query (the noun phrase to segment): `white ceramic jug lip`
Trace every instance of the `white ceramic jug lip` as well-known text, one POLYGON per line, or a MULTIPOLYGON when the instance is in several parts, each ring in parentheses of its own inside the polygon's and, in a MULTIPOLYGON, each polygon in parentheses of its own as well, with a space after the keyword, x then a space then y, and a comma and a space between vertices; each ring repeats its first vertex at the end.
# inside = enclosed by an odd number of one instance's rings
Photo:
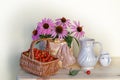
POLYGON ((95 41, 95 39, 89 38, 85 38, 80 41, 95 41))

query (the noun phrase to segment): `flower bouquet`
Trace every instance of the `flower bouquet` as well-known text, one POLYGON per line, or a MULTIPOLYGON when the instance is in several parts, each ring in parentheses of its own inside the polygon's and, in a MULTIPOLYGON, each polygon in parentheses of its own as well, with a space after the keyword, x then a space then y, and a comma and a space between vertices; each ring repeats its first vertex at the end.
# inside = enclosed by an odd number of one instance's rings
MULTIPOLYGON (((37 27, 34 31, 33 29, 32 35, 32 39, 34 40, 43 39, 50 39, 48 40, 49 46, 48 44, 50 51, 50 53, 55 56, 59 58, 62 62, 62 66, 65 67, 66 67, 75 63, 76 61, 73 55, 72 44, 73 39, 75 39, 79 45, 78 40, 79 40, 84 36, 85 32, 83 30, 83 26, 81 26, 79 20, 78 22, 74 21, 73 24, 71 23, 70 19, 67 19, 63 17, 58 19, 57 18, 54 22, 53 20, 48 18, 48 19, 46 18, 42 19, 42 21, 38 23, 37 27)), ((43 46, 39 47, 42 49, 43 46)), ((43 45, 42 43, 41 45, 43 45)))

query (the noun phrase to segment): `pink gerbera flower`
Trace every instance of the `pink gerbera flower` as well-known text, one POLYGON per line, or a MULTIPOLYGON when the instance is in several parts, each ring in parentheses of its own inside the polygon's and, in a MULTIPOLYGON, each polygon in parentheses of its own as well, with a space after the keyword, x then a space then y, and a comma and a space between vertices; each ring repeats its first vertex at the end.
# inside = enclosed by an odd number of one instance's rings
POLYGON ((56 19, 56 23, 57 25, 61 25, 66 27, 70 26, 71 22, 70 24, 70 20, 63 17, 62 18, 56 19))
POLYGON ((75 37, 78 39, 80 39, 84 36, 85 32, 83 30, 83 26, 80 26, 80 22, 78 20, 78 24, 75 20, 74 22, 74 26, 73 24, 71 28, 72 33, 74 36, 75 37))
POLYGON ((60 25, 56 25, 53 29, 51 33, 53 34, 51 36, 54 38, 58 37, 60 39, 66 38, 64 37, 67 36, 68 32, 65 26, 60 25))
POLYGON ((46 35, 50 35, 51 34, 51 30, 53 26, 54 28, 54 24, 52 20, 48 18, 48 19, 45 18, 42 20, 43 21, 38 23, 38 27, 39 27, 41 31, 40 34, 46 35))

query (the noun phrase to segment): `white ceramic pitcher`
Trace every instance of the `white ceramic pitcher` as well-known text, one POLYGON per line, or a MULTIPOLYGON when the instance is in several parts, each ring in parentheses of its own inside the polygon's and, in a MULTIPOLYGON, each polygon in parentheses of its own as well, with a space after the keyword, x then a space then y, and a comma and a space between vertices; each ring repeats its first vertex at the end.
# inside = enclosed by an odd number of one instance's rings
POLYGON ((91 70, 89 69, 93 69, 97 62, 99 58, 99 56, 96 56, 94 50, 95 44, 98 44, 100 47, 100 51, 102 51, 102 44, 99 42, 95 42, 95 40, 94 39, 86 38, 84 39, 83 39, 79 41, 81 46, 80 51, 78 57, 78 61, 79 65, 83 68, 82 69, 86 70, 87 69, 91 70))

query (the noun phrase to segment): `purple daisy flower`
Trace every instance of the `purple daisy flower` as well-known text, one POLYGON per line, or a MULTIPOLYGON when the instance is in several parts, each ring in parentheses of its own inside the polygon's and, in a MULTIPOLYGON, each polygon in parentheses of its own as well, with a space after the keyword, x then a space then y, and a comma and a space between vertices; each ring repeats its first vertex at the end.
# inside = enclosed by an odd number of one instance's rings
POLYGON ((51 34, 51 30, 53 26, 54 28, 54 24, 52 20, 48 18, 49 19, 44 18, 43 20, 42 18, 42 22, 40 22, 39 21, 38 26, 40 30, 40 34, 46 35, 50 35, 51 34))
POLYGON ((53 34, 51 36, 54 38, 58 37, 60 39, 66 38, 64 37, 67 36, 68 32, 66 27, 61 25, 56 25, 53 29, 51 33, 53 34))
POLYGON ((82 28, 84 27, 82 26, 80 26, 80 22, 78 21, 79 22, 74 21, 74 25, 71 26, 71 29, 72 35, 78 39, 81 39, 84 35, 85 33, 82 28))
POLYGON ((35 40, 39 39, 39 37, 38 30, 36 28, 32 33, 32 39, 35 40))
POLYGON ((61 25, 66 27, 70 26, 71 22, 70 24, 70 20, 63 17, 62 18, 56 19, 56 23, 57 25, 61 25))
POLYGON ((33 29, 32 35, 32 39, 35 40, 39 39, 39 35, 41 34, 41 31, 38 25, 37 27, 34 31, 33 29))

